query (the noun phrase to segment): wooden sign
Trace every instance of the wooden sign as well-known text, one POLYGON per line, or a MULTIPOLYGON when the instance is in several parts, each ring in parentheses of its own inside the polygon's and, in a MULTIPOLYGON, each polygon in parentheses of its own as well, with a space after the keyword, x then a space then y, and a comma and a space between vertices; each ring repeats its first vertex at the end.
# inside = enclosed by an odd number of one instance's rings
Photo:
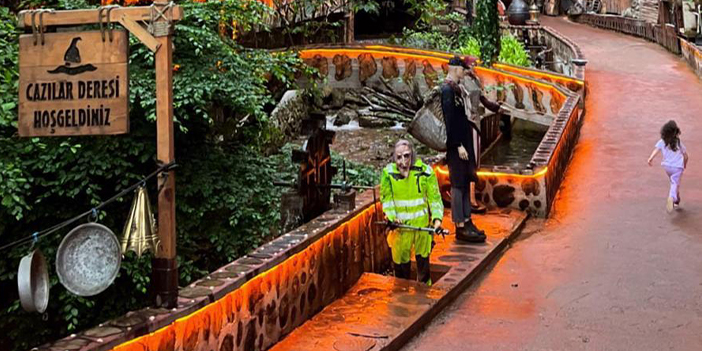
POLYGON ((123 30, 112 30, 112 41, 107 30, 104 34, 99 31, 44 33, 44 45, 31 34, 20 35, 19 69, 20 73, 19 94, 19 120, 18 127, 20 136, 60 136, 120 134, 129 132, 128 103, 128 33, 123 30))

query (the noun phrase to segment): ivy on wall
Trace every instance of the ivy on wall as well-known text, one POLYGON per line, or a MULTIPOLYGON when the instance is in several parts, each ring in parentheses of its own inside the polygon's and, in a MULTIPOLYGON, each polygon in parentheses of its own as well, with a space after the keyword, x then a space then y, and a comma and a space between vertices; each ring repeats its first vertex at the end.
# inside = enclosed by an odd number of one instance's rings
POLYGON ((500 40, 499 21, 496 0, 477 0, 477 4, 476 9, 477 17, 475 21, 473 32, 480 45, 481 60, 487 65, 491 65, 497 59, 500 52, 500 40))

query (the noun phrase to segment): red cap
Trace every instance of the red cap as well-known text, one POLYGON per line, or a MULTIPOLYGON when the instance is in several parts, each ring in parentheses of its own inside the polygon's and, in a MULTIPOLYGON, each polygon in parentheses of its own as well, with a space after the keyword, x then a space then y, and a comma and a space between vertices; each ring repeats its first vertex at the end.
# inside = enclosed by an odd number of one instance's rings
POLYGON ((470 56, 465 56, 464 58, 464 62, 465 62, 467 66, 472 66, 476 65, 477 61, 477 58, 470 56))

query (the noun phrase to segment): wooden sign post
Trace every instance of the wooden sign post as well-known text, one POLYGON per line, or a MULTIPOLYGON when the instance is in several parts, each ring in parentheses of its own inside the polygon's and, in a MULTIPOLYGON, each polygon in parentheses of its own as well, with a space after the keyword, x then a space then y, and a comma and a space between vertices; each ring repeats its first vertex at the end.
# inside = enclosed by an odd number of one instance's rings
MULTIPOLYGON (((126 79, 126 32, 108 29, 115 23, 120 23, 155 53, 157 101, 157 156, 159 163, 166 164, 174 161, 174 144, 172 76, 172 34, 175 23, 183 17, 183 9, 173 3, 155 3, 151 6, 131 7, 106 6, 97 9, 60 11, 42 10, 23 11, 19 15, 19 28, 31 28, 33 34, 23 38, 40 47, 26 50, 40 50, 39 57, 30 58, 31 51, 20 55, 20 119, 19 126, 21 135, 72 135, 124 133, 128 131, 128 112, 124 103, 128 97, 126 79), (101 32, 43 33, 46 26, 74 26, 100 23, 101 32), (102 107, 102 119, 93 119, 93 111, 97 103, 102 107), (81 119, 81 108, 87 109, 85 119, 81 119), (63 111, 61 126, 58 111, 63 111), (36 87, 37 83, 42 90, 37 94, 36 87), (48 110, 48 124, 44 123, 46 114, 48 110), (146 30, 139 22, 147 23, 146 30), (87 112, 91 112, 88 126, 87 112), (109 116, 104 111, 109 108, 109 116)), ((152 293, 155 305, 168 308, 176 307, 178 294, 178 274, 176 261, 175 176, 173 169, 161 174, 159 178, 158 210, 160 246, 152 263, 152 293)))

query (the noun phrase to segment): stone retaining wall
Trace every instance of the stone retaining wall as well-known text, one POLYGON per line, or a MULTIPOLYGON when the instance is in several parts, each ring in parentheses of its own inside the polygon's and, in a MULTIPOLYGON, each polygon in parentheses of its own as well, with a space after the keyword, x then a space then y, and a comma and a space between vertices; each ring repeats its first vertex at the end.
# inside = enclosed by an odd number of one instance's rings
POLYGON ((576 59, 584 60, 584 56, 578 46, 569 39, 553 28, 535 25, 516 26, 510 25, 502 27, 502 30, 523 41, 529 46, 545 46, 552 49, 553 60, 554 62, 550 64, 548 73, 556 72, 581 81, 585 81, 585 67, 574 65, 571 60, 576 59))
POLYGON ((622 33, 640 37, 659 44, 671 52, 677 54, 681 54, 680 43, 677 34, 671 25, 663 25, 653 24, 643 20, 630 18, 614 15, 583 14, 572 18, 575 22, 587 24, 600 28, 617 31, 622 33))
POLYGON ((680 40, 682 56, 688 63, 696 73, 698 77, 702 78, 702 48, 681 38, 680 40))

